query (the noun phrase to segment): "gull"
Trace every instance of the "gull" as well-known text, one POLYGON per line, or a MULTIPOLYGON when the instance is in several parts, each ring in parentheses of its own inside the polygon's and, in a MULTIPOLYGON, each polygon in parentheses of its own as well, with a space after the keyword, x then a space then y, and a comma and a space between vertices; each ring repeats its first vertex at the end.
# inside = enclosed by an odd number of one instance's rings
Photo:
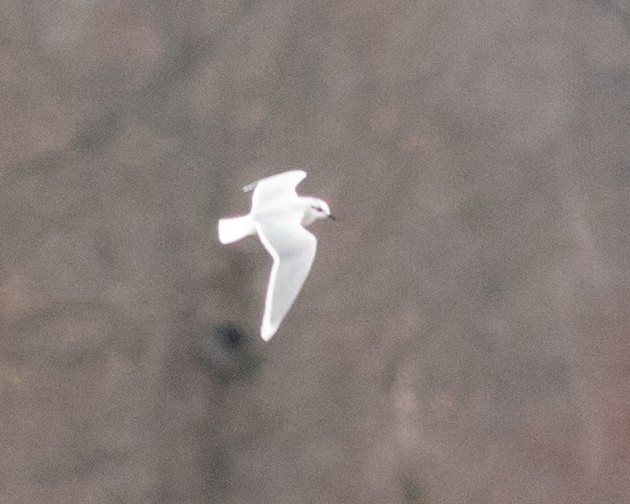
POLYGON ((224 244, 233 243, 251 235, 257 235, 264 247, 274 260, 269 279, 260 334, 264 341, 269 341, 277 331, 281 322, 293 304, 301 289, 311 268, 315 255, 317 243, 315 236, 304 228, 319 219, 336 219, 331 213, 328 204, 320 198, 297 195, 296 186, 307 176, 306 172, 299 170, 292 170, 265 178, 244 187, 243 192, 253 192, 251 210, 249 214, 219 219, 218 232, 220 242, 224 244))

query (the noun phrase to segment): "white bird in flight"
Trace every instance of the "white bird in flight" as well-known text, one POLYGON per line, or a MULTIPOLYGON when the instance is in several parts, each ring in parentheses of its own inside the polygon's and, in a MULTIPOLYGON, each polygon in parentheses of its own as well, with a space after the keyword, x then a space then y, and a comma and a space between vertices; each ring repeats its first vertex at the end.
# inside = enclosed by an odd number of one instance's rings
POLYGON ((319 198, 297 195, 296 186, 307 176, 306 172, 299 170, 293 170, 268 177, 243 187, 245 193, 253 190, 251 212, 246 215, 220 219, 218 223, 219 240, 224 244, 236 242, 247 236, 257 234, 265 248, 274 259, 269 280, 261 329, 261 336, 266 341, 270 340, 294 302, 305 281, 314 260, 317 243, 316 237, 304 228, 319 219, 335 219, 327 203, 319 198))

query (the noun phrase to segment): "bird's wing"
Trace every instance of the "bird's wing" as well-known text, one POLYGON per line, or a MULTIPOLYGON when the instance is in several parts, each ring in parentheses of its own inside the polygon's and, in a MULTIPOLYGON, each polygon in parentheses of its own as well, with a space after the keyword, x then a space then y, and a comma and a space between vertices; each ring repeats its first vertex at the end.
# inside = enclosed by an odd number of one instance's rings
POLYGON ((270 275, 261 330, 261 335, 266 342, 274 335, 283 319, 293 304, 306 279, 311 268, 315 255, 317 243, 315 236, 309 232, 296 219, 286 221, 270 220, 255 223, 258 234, 264 246, 273 258, 273 264, 270 275))
POLYGON ((249 192, 253 190, 252 203, 253 208, 264 202, 287 195, 295 195, 296 186, 308 175, 303 170, 293 170, 271 176, 250 184, 243 188, 243 192, 249 192))

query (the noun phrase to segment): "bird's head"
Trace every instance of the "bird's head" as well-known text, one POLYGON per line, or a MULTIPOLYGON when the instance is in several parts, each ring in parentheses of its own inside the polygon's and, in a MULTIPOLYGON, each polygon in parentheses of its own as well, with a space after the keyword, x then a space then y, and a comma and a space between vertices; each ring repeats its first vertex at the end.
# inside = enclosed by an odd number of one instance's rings
POLYGON ((309 206, 306 212, 305 220, 309 224, 315 220, 324 219, 329 219, 336 220, 336 218, 332 215, 328 204, 324 200, 317 198, 310 198, 309 202, 309 206))

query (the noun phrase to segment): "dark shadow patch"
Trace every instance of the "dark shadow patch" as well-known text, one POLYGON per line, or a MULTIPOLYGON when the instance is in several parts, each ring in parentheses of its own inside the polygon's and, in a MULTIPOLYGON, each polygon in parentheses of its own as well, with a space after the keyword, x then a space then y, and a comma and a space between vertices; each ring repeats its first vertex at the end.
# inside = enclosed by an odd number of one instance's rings
POLYGON ((222 326, 218 326, 215 330, 224 347, 230 351, 237 351, 242 345, 246 344, 246 336, 235 324, 227 324, 222 326))
POLYGON ((401 501, 407 504, 424 504, 428 502, 428 497, 427 499, 426 493, 420 485, 413 479, 406 476, 401 479, 401 488, 403 500, 401 501))
POLYGON ((192 336, 191 355, 198 366, 211 373, 225 383, 252 379, 259 371, 265 359, 262 351, 262 347, 257 338, 253 338, 249 332, 231 321, 221 324, 211 325, 193 332, 192 336))

